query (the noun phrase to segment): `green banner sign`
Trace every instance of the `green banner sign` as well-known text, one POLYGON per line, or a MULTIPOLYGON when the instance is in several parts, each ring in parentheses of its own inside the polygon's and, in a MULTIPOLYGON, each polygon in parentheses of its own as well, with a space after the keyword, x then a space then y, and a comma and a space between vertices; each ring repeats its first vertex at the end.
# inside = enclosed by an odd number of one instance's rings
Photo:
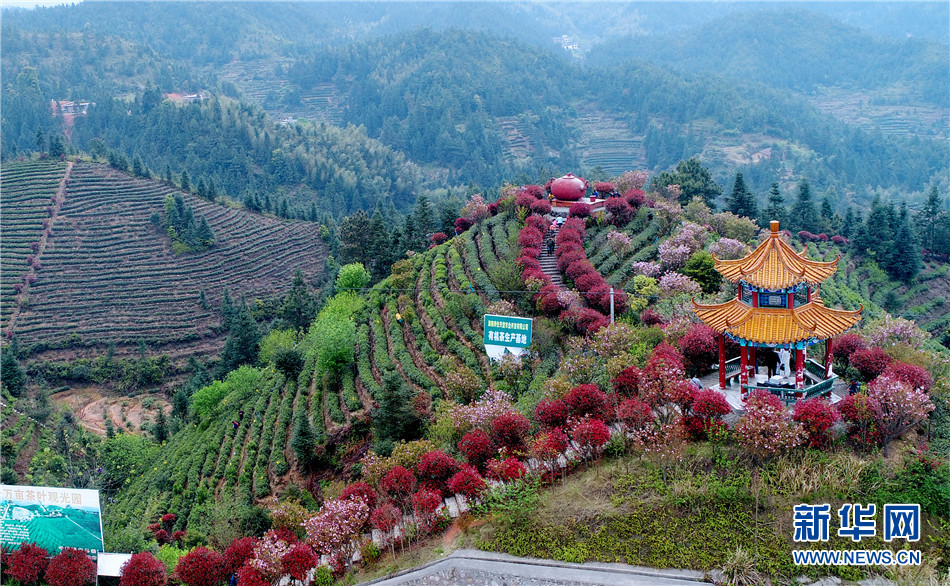
POLYGON ((484 345, 490 345, 505 346, 526 348, 530 346, 533 320, 528 318, 494 315, 485 314, 483 323, 484 328, 484 345))
POLYGON ((103 548, 103 537, 98 490, 48 487, 1 485, 0 490, 0 544, 15 551, 22 543, 32 542, 47 550, 52 555, 56 555, 62 547, 71 547, 84 550, 94 558, 103 548))

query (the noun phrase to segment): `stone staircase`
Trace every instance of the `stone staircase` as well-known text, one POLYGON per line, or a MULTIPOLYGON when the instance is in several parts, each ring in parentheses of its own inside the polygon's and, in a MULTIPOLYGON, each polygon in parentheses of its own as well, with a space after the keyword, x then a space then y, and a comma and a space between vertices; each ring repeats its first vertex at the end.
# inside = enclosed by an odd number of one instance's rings
POLYGON ((556 254, 557 248, 555 245, 555 253, 548 255, 547 252, 546 244, 542 246, 542 251, 539 260, 543 272, 550 277, 553 283, 560 288, 564 289, 564 286, 562 278, 556 262, 557 257, 556 254))

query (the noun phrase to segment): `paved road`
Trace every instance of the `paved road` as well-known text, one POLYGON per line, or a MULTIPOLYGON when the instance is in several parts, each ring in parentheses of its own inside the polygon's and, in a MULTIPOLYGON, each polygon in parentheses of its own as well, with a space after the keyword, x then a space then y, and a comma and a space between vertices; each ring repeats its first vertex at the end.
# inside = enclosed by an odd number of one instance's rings
POLYGON ((505 554, 464 549, 455 551, 444 559, 387 578, 383 578, 365 583, 381 586, 452 586, 456 585, 477 586, 576 586, 584 585, 622 586, 685 586, 703 583, 703 572, 684 570, 658 570, 621 564, 588 563, 584 564, 572 564, 550 560, 530 558, 521 558, 505 554))

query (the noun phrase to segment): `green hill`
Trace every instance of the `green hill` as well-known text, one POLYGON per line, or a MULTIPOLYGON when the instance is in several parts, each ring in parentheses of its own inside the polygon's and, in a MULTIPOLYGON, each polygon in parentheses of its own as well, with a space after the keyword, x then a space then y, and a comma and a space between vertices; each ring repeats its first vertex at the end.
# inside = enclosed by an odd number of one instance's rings
POLYGON ((2 324, 7 337, 14 336, 40 358, 56 357, 69 348, 118 346, 132 349, 143 342, 155 350, 167 349, 180 356, 194 352, 202 356, 217 351, 224 340, 217 310, 226 289, 237 299, 244 297, 251 301, 279 295, 288 289, 293 271, 300 268, 312 283, 322 272, 327 250, 316 224, 284 221, 213 203, 188 194, 184 198, 197 220, 204 217, 214 234, 215 244, 205 251, 174 254, 170 237, 153 221, 164 212, 166 197, 179 192, 161 182, 135 178, 98 163, 24 162, 3 166, 4 308, 16 307, 14 285, 21 289, 14 322, 5 310, 2 324), (33 256, 35 281, 25 288, 27 258, 32 242, 42 242, 39 253, 33 256), (45 211, 62 182, 61 198, 45 211))

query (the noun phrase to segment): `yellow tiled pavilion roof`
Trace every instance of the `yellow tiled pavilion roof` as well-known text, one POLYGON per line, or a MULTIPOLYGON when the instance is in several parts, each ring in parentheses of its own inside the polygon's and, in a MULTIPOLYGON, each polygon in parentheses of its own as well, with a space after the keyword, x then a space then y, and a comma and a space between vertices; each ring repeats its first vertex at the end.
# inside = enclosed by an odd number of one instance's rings
POLYGON ((744 258, 733 260, 721 260, 714 257, 716 270, 732 283, 742 281, 750 285, 774 291, 791 287, 806 282, 815 287, 835 272, 838 258, 831 262, 814 261, 805 257, 806 248, 799 254, 779 237, 778 221, 771 221, 771 236, 744 258))
POLYGON ((754 343, 771 344, 787 344, 810 339, 825 339, 834 337, 857 323, 861 318, 862 307, 855 311, 836 310, 825 307, 816 292, 810 302, 800 307, 792 309, 764 307, 754 308, 735 298, 723 304, 701 305, 694 302, 694 310, 701 320, 719 333, 725 333, 754 343))

